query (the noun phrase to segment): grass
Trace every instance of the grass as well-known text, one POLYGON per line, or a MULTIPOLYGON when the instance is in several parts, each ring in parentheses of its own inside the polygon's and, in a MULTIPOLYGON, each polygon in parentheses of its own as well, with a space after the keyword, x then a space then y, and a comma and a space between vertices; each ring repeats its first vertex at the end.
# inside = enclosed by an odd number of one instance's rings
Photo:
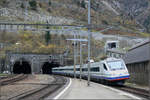
POLYGON ((9 74, 6 74, 0 73, 0 76, 7 76, 9 74))
POLYGON ((140 34, 144 37, 150 37, 150 33, 148 33, 140 32, 140 34))

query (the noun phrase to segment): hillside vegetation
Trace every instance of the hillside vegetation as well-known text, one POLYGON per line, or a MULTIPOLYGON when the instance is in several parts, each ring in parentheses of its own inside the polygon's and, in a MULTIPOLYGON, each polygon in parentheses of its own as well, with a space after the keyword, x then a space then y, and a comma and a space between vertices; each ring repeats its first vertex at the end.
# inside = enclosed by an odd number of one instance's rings
MULTIPOLYGON (((56 24, 79 25, 87 25, 88 20, 87 19, 87 0, 0 0, 0 22, 11 22, 34 23, 43 23, 56 24)), ((150 12, 149 14, 150 8, 150 0, 91 0, 91 16, 92 32, 96 32, 100 33, 100 31, 106 29, 104 28, 112 27, 112 28, 103 32, 103 34, 122 35, 136 37, 150 37, 150 12)), ((23 31, 13 32, 0 31, 0 43, 4 45, 3 47, 0 47, 0 58, 5 58, 6 52, 10 51, 20 53, 37 53, 60 54, 67 54, 66 56, 73 61, 73 49, 72 42, 65 41, 68 38, 73 38, 73 36, 64 34, 61 35, 42 32, 23 31)), ((106 56, 103 54, 104 40, 96 40, 92 38, 91 51, 91 58, 97 61, 102 57, 106 56)), ((87 59, 87 44, 83 49, 83 57, 86 62, 87 59)), ((56 27, 49 27, 53 29, 56 29, 56 27)), ((87 38, 86 36, 82 38, 87 38)))
MULTIPOLYGON (((66 53, 67 53, 65 56, 72 60, 73 60, 74 50, 73 46, 73 42, 68 41, 65 39, 72 38, 74 37, 70 35, 61 35, 53 34, 55 35, 50 35, 50 40, 48 44, 46 43, 45 38, 45 33, 41 33, 35 34, 34 32, 28 31, 20 31, 19 33, 1 32, 0 33, 0 43, 2 43, 5 45, 1 48, 0 46, 0 59, 6 58, 5 57, 7 52, 22 53, 35 53, 40 54, 38 53, 47 54, 59 54, 63 55, 66 53)), ((93 59, 99 59, 96 57, 99 57, 101 52, 101 48, 103 48, 104 44, 102 41, 92 39, 92 47, 91 51, 92 55, 91 55, 93 59)), ((86 61, 87 58, 87 44, 83 49, 83 56, 86 61)), ((78 48, 79 50, 79 45, 78 48)), ((85 38, 84 36, 83 38, 85 38)))

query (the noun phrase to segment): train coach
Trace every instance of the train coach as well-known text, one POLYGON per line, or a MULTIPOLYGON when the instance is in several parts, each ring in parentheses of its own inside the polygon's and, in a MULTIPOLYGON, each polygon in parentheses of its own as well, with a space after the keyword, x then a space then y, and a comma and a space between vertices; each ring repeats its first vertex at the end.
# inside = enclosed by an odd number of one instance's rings
MULTIPOLYGON (((123 60, 121 59, 112 58, 108 58, 99 62, 97 62, 91 63, 90 71, 91 79, 92 80, 98 81, 102 83, 108 84, 123 85, 128 78, 129 80, 129 74, 126 66, 123 60)), ((63 66, 65 67, 61 67, 53 68, 52 70, 53 74, 56 74, 68 76, 74 76, 74 66, 63 66)), ((88 75, 88 65, 86 64, 85 63, 81 69, 82 75, 81 73, 82 77, 83 78, 87 79, 88 75)), ((76 76, 79 77, 80 75, 80 65, 76 65, 76 76)))

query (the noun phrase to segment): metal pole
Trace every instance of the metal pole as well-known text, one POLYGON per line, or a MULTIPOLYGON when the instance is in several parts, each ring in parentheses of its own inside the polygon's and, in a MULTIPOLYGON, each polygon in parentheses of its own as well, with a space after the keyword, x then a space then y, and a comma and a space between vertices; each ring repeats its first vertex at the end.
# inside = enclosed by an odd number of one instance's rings
MULTIPOLYGON (((76 41, 74 41, 74 78, 76 78, 76 41)), ((76 35, 74 33, 74 39, 76 39, 76 35)))
POLYGON ((31 69, 31 73, 33 76, 33 57, 32 59, 32 64, 31 69))
POLYGON ((34 75, 34 65, 35 57, 32 57, 32 63, 31 70, 32 70, 31 74, 34 75))
POLYGON ((82 44, 80 40, 80 80, 81 82, 82 74, 81 76, 82 72, 82 44))
POLYGON ((88 81, 87 85, 90 86, 90 50, 91 36, 90 28, 91 20, 91 16, 90 18, 91 14, 90 15, 91 11, 90 13, 91 8, 90 10, 91 6, 91 0, 89 0, 88 5, 88 27, 89 25, 88 30, 88 34, 89 32, 88 37, 88 81))
POLYGON ((25 2, 25 21, 27 21, 28 14, 27 1, 27 0, 25 2))
MULTIPOLYGON (((149 59, 148 66, 148 74, 149 72, 148 78, 148 80, 149 84, 148 82, 149 88, 149 100, 150 98, 150 61, 149 59)), ((150 50, 150 46, 149 44, 149 48, 150 50)))
MULTIPOLYGON (((148 67, 148 73, 149 73, 148 78, 149 82, 148 80, 149 83, 148 86, 149 84, 149 100, 150 98, 150 60, 149 58, 148 67)), ((149 45, 149 51, 150 49, 150 43, 149 45)), ((150 37, 149 38, 150 40, 150 37)))

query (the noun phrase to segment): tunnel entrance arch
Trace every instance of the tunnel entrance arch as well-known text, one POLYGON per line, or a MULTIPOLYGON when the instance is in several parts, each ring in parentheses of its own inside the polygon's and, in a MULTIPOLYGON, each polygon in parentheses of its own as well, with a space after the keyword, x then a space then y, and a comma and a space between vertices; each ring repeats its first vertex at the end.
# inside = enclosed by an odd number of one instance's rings
POLYGON ((45 62, 42 67, 42 73, 45 74, 52 74, 52 68, 60 66, 58 65, 60 64, 56 64, 52 62, 45 62))
POLYGON ((32 72, 30 63, 28 61, 22 60, 24 61, 16 61, 14 64, 13 69, 13 73, 16 74, 31 74, 31 72, 32 72))

